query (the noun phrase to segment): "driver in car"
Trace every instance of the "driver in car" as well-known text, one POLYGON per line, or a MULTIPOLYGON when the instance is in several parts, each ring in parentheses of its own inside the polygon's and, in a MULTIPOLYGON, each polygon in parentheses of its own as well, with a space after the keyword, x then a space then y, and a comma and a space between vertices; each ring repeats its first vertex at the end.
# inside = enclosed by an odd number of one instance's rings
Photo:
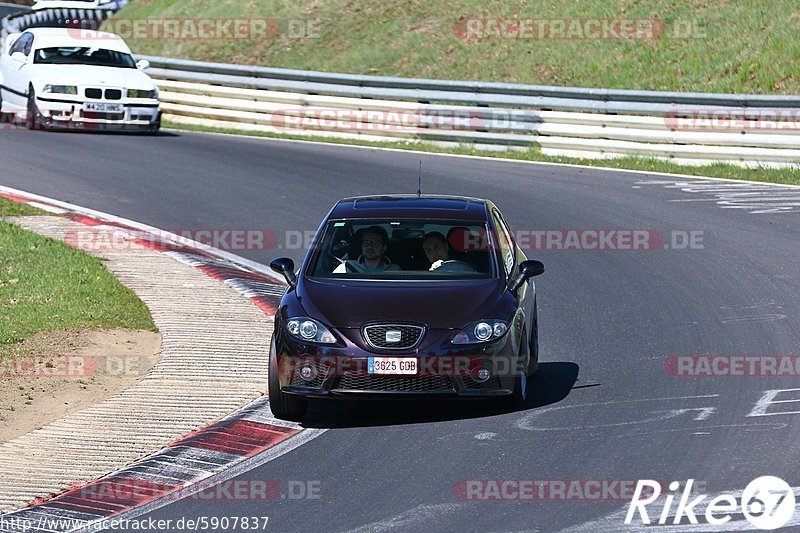
POLYGON ((430 232, 425 237, 423 241, 423 250, 426 255, 427 259, 431 262, 430 271, 445 272, 476 272, 475 268, 465 262, 459 260, 451 259, 450 254, 450 246, 444 235, 438 232, 430 232))
POLYGON ((339 264, 332 272, 336 274, 351 273, 378 273, 386 271, 396 271, 401 270, 400 265, 393 264, 389 258, 385 256, 388 246, 388 235, 386 231, 379 226, 372 226, 364 230, 362 244, 362 253, 357 260, 348 260, 339 264))

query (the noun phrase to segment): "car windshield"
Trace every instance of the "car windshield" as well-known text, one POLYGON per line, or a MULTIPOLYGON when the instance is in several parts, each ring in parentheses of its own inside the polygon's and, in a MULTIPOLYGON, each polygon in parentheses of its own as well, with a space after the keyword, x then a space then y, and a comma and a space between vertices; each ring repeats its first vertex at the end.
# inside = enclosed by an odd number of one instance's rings
POLYGON ((307 275, 318 278, 409 280, 475 279, 493 278, 495 271, 486 225, 475 221, 441 220, 335 220, 329 222, 322 234, 322 239, 311 262, 307 275))
POLYGON ((132 56, 127 53, 105 49, 85 47, 50 47, 35 50, 34 63, 45 64, 73 64, 89 65, 124 68, 136 68, 136 63, 132 56))

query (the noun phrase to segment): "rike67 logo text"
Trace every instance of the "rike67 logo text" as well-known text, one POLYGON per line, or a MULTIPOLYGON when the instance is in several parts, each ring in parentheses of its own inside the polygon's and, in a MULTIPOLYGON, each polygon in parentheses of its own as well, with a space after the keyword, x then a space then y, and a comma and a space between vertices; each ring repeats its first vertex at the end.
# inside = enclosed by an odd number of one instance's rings
POLYGON ((693 495, 694 480, 689 479, 680 493, 681 484, 677 481, 672 482, 668 488, 670 492, 661 500, 662 488, 659 482, 652 480, 639 480, 625 519, 625 524, 631 524, 637 513, 642 524, 649 525, 655 520, 660 525, 672 524, 677 525, 683 523, 698 524, 698 516, 703 517, 708 525, 721 526, 731 521, 733 515, 742 515, 755 528, 763 530, 773 530, 785 526, 794 516, 796 500, 793 488, 780 478, 769 476, 762 476, 749 483, 738 500, 733 494, 721 494, 708 501, 708 495, 693 495))

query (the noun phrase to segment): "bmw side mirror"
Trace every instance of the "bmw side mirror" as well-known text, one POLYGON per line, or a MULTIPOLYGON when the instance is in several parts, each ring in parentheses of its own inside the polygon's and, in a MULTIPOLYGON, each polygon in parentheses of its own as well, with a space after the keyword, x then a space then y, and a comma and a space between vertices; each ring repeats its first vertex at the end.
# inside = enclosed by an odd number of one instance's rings
POLYGON ((527 260, 520 263, 518 271, 512 278, 509 284, 509 289, 515 291, 526 281, 531 278, 543 274, 545 271, 544 263, 536 260, 527 260))
POLYGON ((270 263, 270 268, 277 273, 283 275, 289 285, 292 287, 296 287, 296 276, 294 270, 294 263, 292 259, 283 257, 285 258, 277 258, 270 263))
POLYGON ((144 70, 150 67, 150 63, 149 61, 145 59, 140 59, 142 60, 137 61, 136 65, 139 70, 144 70))

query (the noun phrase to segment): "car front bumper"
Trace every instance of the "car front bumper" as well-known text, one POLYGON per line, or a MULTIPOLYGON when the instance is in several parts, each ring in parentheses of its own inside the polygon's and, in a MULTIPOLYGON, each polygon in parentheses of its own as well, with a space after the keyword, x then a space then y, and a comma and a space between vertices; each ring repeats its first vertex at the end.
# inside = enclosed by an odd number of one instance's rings
MULTIPOLYGON (((499 365, 499 358, 464 356, 419 356, 417 366, 421 371, 416 375, 397 375, 369 374, 367 370, 369 356, 350 357, 346 356, 334 357, 304 356, 298 357, 285 355, 276 357, 284 393, 312 398, 356 398, 413 399, 423 397, 482 398, 504 396, 512 393, 513 379, 509 372, 499 372, 499 366, 508 367, 507 363, 499 365), (479 382, 472 377, 472 371, 480 367, 490 369, 492 375, 487 381, 479 382), (301 370, 305 367, 313 368, 313 379, 303 379, 301 370)), ((374 357, 386 357, 377 353, 374 357)))
POLYGON ((95 130, 134 131, 151 130, 160 125, 160 113, 158 100, 151 103, 137 103, 103 102, 122 105, 122 113, 95 112, 84 110, 84 102, 60 101, 53 99, 37 97, 36 102, 43 125, 48 128, 57 129, 90 131, 95 130))

